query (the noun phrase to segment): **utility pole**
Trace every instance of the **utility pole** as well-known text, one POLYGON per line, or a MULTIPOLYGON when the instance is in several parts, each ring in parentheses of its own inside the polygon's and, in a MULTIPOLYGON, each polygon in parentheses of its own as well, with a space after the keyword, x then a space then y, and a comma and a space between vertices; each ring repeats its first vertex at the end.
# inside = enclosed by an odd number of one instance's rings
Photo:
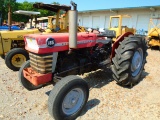
POLYGON ((9 2, 8 7, 8 28, 10 32, 11 30, 11 21, 12 23, 11 14, 11 6, 9 2))

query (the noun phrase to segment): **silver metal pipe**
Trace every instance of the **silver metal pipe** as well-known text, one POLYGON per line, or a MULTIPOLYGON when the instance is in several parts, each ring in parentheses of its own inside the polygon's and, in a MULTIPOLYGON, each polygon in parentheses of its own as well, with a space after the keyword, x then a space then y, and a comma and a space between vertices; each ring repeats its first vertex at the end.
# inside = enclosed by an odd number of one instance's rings
POLYGON ((77 10, 70 10, 69 13, 69 48, 73 49, 71 48, 77 48, 77 12, 78 14, 77 10))

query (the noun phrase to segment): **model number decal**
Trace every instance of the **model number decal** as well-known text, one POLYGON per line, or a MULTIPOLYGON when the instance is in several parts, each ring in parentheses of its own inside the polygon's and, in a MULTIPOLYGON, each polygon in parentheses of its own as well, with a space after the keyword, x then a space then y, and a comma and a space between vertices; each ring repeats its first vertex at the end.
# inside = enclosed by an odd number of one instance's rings
POLYGON ((52 47, 55 45, 55 40, 52 38, 47 38, 46 41, 47 46, 51 48, 52 47))

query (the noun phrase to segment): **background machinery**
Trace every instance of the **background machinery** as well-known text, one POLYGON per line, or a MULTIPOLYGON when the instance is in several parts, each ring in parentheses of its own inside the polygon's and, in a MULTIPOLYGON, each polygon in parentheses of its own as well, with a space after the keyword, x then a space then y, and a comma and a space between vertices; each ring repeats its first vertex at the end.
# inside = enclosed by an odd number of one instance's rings
POLYGON ((68 11, 69 17, 69 33, 60 33, 38 34, 32 34, 24 36, 25 43, 25 48, 29 53, 30 60, 29 60, 22 65, 19 71, 19 80, 23 86, 28 90, 35 90, 47 84, 55 84, 54 88, 50 91, 48 102, 48 109, 51 116, 56 120, 62 120, 66 119, 71 120, 75 120, 80 113, 84 107, 88 99, 89 93, 89 88, 87 82, 75 75, 80 74, 101 68, 105 68, 111 64, 111 68, 113 73, 113 77, 118 84, 125 86, 132 86, 138 83, 142 74, 146 61, 147 51, 146 53, 147 47, 146 42, 144 38, 140 36, 135 36, 130 32, 124 33, 123 35, 119 36, 112 46, 112 38, 116 37, 115 31, 111 30, 108 30, 102 33, 96 32, 81 32, 77 33, 77 4, 71 2, 73 9, 68 11))
MULTIPOLYGON (((1 55, 4 59, 5 57, 5 62, 8 68, 12 69, 13 70, 19 70, 20 66, 27 60, 29 59, 29 56, 26 50, 24 50, 24 48, 25 44, 23 39, 23 35, 28 34, 39 33, 39 30, 37 29, 31 29, 29 30, 24 30, 8 31, 0 31, 0 57, 1 55)), ((36 16, 41 13, 40 12, 26 11, 16 11, 13 13, 17 14, 21 14, 28 15, 34 17, 32 16, 36 16)), ((32 23, 32 21, 30 22, 32 23)), ((32 26, 32 24, 30 25, 32 26)))
MULTIPOLYGON (((7 25, 2 25, 4 26, 0 26, 0 31, 8 30, 9 29, 7 25)), ((11 26, 11 30, 19 30, 21 29, 17 26, 11 26)))
POLYGON ((159 23, 160 19, 158 16, 158 18, 154 18, 150 19, 149 27, 148 32, 148 46, 151 47, 158 46, 160 51, 160 21, 159 23))
POLYGON ((116 39, 121 35, 125 33, 130 32, 134 34, 135 34, 136 30, 134 28, 130 28, 125 25, 124 24, 123 19, 127 19, 126 18, 128 19, 132 16, 126 15, 117 15, 115 16, 110 16, 109 29, 110 30, 114 30, 116 33, 116 38, 113 39, 113 41, 114 43, 116 39))
MULTIPOLYGON (((57 5, 49 4, 37 3, 33 5, 34 8, 41 9, 49 10, 54 12, 55 13, 57 14, 54 16, 49 16, 48 25, 47 27, 50 28, 51 31, 49 32, 57 32, 61 33, 64 32, 68 32, 68 21, 69 17, 68 15, 68 11, 71 10, 71 6, 63 5, 57 5)), ((77 26, 78 32, 84 32, 86 31, 84 27, 80 26, 77 26)), ((48 28, 47 32, 49 30, 48 28)))

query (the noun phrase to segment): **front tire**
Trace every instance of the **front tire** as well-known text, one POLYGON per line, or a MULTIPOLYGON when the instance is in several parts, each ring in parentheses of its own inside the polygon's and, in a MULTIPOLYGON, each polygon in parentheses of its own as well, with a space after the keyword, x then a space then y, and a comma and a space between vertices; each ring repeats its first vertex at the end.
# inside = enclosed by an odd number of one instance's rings
POLYGON ((75 120, 80 113, 83 108, 85 105, 88 99, 89 93, 89 88, 87 82, 85 81, 81 78, 77 76, 75 76, 71 75, 61 79, 54 87, 49 96, 48 105, 48 109, 51 116, 56 120, 65 120, 63 119, 71 120, 75 120))
POLYGON ((18 71, 22 65, 22 64, 28 60, 29 60, 29 56, 26 50, 25 50, 21 48, 15 48, 11 50, 10 50, 5 57, 5 63, 7 67, 14 71, 18 71))
POLYGON ((29 60, 25 62, 21 67, 19 71, 18 78, 19 76, 19 80, 22 86, 28 90, 29 90, 29 91, 38 89, 42 87, 42 85, 35 86, 26 79, 23 74, 23 69, 30 67, 30 60, 29 60))
POLYGON ((5 59, 5 55, 1 55, 1 58, 4 59, 5 59))
POLYGON ((125 38, 120 44, 118 47, 115 51, 115 55, 112 59, 112 63, 111 68, 113 72, 113 77, 117 82, 118 83, 122 85, 128 85, 132 86, 140 81, 140 77, 144 68, 145 62, 146 64, 147 48, 147 44, 145 39, 141 37, 132 36, 132 37, 125 38))

